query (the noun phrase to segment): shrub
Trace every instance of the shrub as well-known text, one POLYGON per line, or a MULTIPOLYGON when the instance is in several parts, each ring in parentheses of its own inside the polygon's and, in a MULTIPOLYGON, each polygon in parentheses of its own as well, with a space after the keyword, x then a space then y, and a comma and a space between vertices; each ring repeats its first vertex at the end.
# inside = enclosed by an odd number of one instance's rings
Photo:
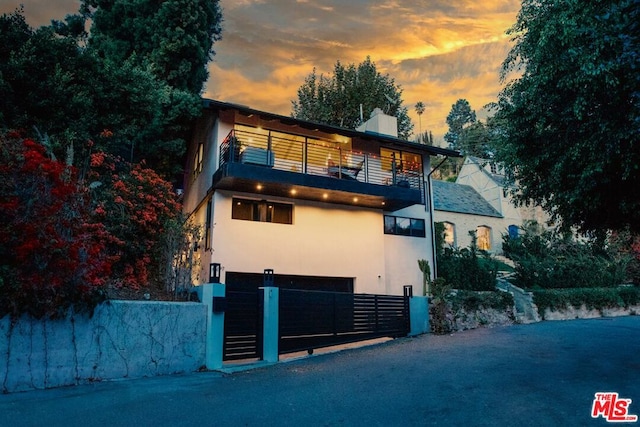
POLYGON ((115 285, 136 289, 147 286, 151 283, 160 283, 165 279, 162 272, 166 272, 167 256, 164 252, 168 234, 175 234, 179 222, 181 209, 172 186, 152 170, 147 168, 142 164, 130 164, 118 157, 101 152, 91 154, 91 167, 88 176, 92 190, 95 213, 105 226, 112 237, 107 243, 107 250, 113 258, 113 268, 112 280, 115 285))
POLYGON ((628 307, 640 303, 640 288, 633 286, 626 286, 615 288, 584 288, 562 289, 543 289, 533 290, 534 303, 537 305, 539 314, 543 316, 547 308, 551 310, 559 310, 566 309, 570 306, 578 308, 583 305, 590 310, 594 309, 599 310, 607 308, 628 307))
MULTIPOLYGON (((442 278, 456 289, 479 291, 488 291, 495 290, 496 280, 498 265, 486 252, 477 250, 475 233, 472 232, 472 243, 469 248, 457 249, 459 248, 443 248, 443 239, 441 236, 437 241, 437 267, 438 277, 442 278)), ((437 231, 444 230, 438 226, 437 231)))
POLYGON ((110 269, 110 259, 106 256, 104 243, 107 232, 101 224, 95 222, 90 207, 88 192, 78 183, 76 170, 72 167, 48 157, 43 146, 29 139, 23 139, 14 133, 0 137, 0 270, 0 317, 8 314, 15 318, 26 312, 37 318, 62 316, 71 306, 76 311, 91 311, 104 296, 103 288, 110 269))
POLYGON ((639 305, 640 303, 640 287, 636 286, 624 286, 619 288, 618 289, 618 293, 624 304, 624 307, 627 308, 630 306, 639 305))
POLYGON ((607 242, 609 250, 619 259, 626 260, 627 262, 625 271, 628 281, 640 286, 640 235, 635 235, 628 230, 621 230, 623 231, 612 232, 608 237, 607 242))
POLYGON ((513 307, 514 303, 513 295, 507 292, 497 291, 486 291, 482 292, 466 291, 460 291, 450 297, 450 301, 454 309, 462 308, 467 311, 475 311, 483 309, 493 309, 501 311, 513 307))
POLYGON ((517 237, 504 236, 503 247, 505 255, 516 262, 515 275, 515 281, 518 286, 527 289, 591 288, 616 286, 624 282, 624 273, 627 263, 623 258, 617 257, 603 249, 596 241, 579 242, 574 239, 569 235, 556 233, 549 231, 542 231, 533 224, 525 228, 525 233, 517 237))

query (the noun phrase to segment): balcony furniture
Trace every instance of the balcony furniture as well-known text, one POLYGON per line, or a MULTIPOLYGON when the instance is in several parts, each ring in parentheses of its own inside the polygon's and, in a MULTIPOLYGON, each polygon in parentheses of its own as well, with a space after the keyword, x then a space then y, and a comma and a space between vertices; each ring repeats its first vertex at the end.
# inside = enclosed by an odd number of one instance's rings
POLYGON ((364 164, 364 160, 359 163, 355 166, 338 165, 329 158, 327 171, 330 176, 350 180, 357 180, 358 175, 362 169, 364 164))
POLYGON ((273 151, 261 148, 253 147, 247 147, 242 151, 240 159, 242 163, 252 164, 270 167, 274 167, 274 158, 273 151))

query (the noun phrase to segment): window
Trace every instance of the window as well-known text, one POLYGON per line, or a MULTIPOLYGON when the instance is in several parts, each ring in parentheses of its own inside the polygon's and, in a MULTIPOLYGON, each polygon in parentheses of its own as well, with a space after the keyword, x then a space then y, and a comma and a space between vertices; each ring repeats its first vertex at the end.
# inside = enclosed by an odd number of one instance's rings
POLYGON ((422 173, 422 159, 420 155, 386 148, 380 148, 381 164, 384 171, 391 171, 393 160, 395 160, 395 167, 396 171, 402 171, 407 172, 411 171, 419 173, 422 173))
POLYGON ((205 235, 205 249, 207 250, 211 249, 211 232, 212 210, 212 200, 210 199, 207 204, 206 214, 205 235))
POLYGON ((195 156, 194 161, 193 172, 194 178, 198 176, 202 171, 203 163, 203 155, 204 145, 201 141, 198 145, 195 156))
POLYGON ((516 225, 509 225, 508 228, 508 232, 509 238, 517 238, 519 235, 519 227, 516 225))
POLYGON ((479 226, 476 231, 477 235, 477 243, 478 249, 487 251, 491 250, 491 228, 487 226, 479 226))
POLYGON ((422 219, 418 219, 390 216, 384 216, 384 233, 389 234, 419 237, 426 237, 425 221, 422 219))
POLYGON ((443 222, 444 228, 444 242, 450 246, 455 246, 455 226, 453 223, 447 222, 443 222))
POLYGON ((232 219, 285 224, 292 224, 293 208, 292 204, 277 203, 264 200, 256 200, 233 198, 232 219))

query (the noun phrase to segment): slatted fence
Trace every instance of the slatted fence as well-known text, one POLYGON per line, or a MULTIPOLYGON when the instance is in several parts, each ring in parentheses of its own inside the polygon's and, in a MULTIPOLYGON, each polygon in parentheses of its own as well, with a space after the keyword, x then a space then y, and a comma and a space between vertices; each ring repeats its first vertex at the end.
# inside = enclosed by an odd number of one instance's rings
POLYGON ((250 291, 246 292, 232 291, 227 291, 227 301, 225 313, 224 339, 223 350, 223 360, 228 361, 248 359, 262 359, 262 351, 263 299, 261 291, 250 291))
POLYGON ((406 336, 409 332, 409 313, 407 297, 397 296, 308 291, 281 289, 279 300, 279 325, 280 332, 279 353, 283 354, 348 343, 384 337, 395 337, 406 336))

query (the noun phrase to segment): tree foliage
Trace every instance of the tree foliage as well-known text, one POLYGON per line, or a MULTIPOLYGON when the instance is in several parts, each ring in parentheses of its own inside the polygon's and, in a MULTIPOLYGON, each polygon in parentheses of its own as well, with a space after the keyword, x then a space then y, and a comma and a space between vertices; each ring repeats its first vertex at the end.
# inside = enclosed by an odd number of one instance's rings
POLYGON ((449 129, 444 138, 448 143, 450 148, 456 150, 460 150, 460 139, 465 127, 474 124, 476 121, 476 115, 475 111, 471 109, 469 102, 465 99, 458 99, 451 109, 446 119, 449 129))
POLYGON ((105 246, 108 234, 103 224, 94 222, 88 191, 79 182, 76 168, 47 156, 45 147, 29 139, 24 139, 15 134, 0 137, 0 243, 0 318, 7 314, 15 318, 25 312, 35 317, 58 317, 72 306, 77 312, 92 309, 94 305, 104 297, 103 289, 111 267, 111 259, 106 255, 105 246))
POLYGON ((115 156, 99 151, 91 153, 88 173, 82 178, 77 168, 51 158, 46 147, 30 139, 24 139, 15 132, 8 136, 0 135, 0 210, 0 317, 9 314, 15 317, 25 312, 37 317, 55 317, 63 315, 69 307, 77 311, 89 311, 113 290, 118 288, 172 290, 178 281, 184 286, 184 272, 193 261, 192 253, 186 253, 187 259, 180 259, 181 253, 193 250, 186 236, 197 235, 198 229, 187 223, 180 213, 181 209, 171 185, 142 164, 131 164, 115 156))
POLYGON ((212 46, 214 42, 220 39, 222 17, 218 0, 171 0, 167 1, 143 0, 82 0, 81 13, 92 22, 89 46, 96 50, 100 56, 109 59, 116 65, 132 59, 140 67, 150 69, 156 78, 167 83, 175 89, 199 95, 208 75, 206 66, 213 54, 212 46))
POLYGON ((550 0, 524 0, 515 25, 509 31, 516 43, 503 64, 503 79, 515 72, 519 76, 506 84, 499 97, 497 117, 501 120, 502 132, 497 157, 506 167, 508 178, 518 183, 519 193, 514 196, 522 203, 533 202, 540 205, 566 226, 577 226, 583 230, 620 230, 630 227, 632 232, 640 232, 640 72, 638 66, 640 58, 640 2, 636 0, 607 0, 592 2, 550 0))
POLYGON ((131 164, 120 158, 101 152, 91 154, 90 172, 87 177, 92 193, 95 217, 109 233, 111 238, 105 242, 107 252, 113 258, 111 282, 114 286, 136 289, 161 282, 160 272, 164 267, 165 260, 163 253, 164 237, 170 231, 169 224, 173 223, 180 217, 180 206, 171 185, 143 164, 131 164))
POLYGON ((305 79, 304 83, 298 90, 298 99, 292 102, 292 116, 297 118, 341 127, 354 129, 362 123, 360 116, 362 110, 363 120, 367 119, 375 108, 381 108, 387 114, 397 117, 398 121, 398 137, 408 139, 414 127, 408 115, 408 109, 402 105, 402 88, 388 75, 383 75, 377 71, 376 65, 368 56, 362 63, 345 66, 338 60, 334 67, 333 74, 329 76, 322 74, 318 76, 315 68, 305 79))
MULTIPOLYGON (((153 169, 170 178, 179 169, 191 120, 200 113, 199 94, 206 75, 205 63, 210 57, 210 46, 219 34, 200 42, 205 47, 197 48, 190 44, 194 51, 203 53, 201 66, 194 62, 193 67, 178 66, 182 74, 175 70, 159 72, 160 62, 181 63, 175 55, 185 54, 183 60, 189 62, 193 60, 182 48, 172 51, 167 47, 176 35, 158 26, 148 28, 148 36, 163 48, 148 52, 140 49, 128 56, 107 56, 101 48, 113 39, 109 32, 93 29, 89 37, 84 30, 86 16, 101 16, 99 5, 90 15, 70 15, 63 21, 33 30, 27 25, 22 9, 0 17, 0 97, 4 100, 0 107, 0 128, 23 129, 33 137, 50 143, 53 151, 59 157, 73 152, 77 166, 87 165, 86 140, 93 140, 98 148, 135 162, 145 159, 153 169), (94 37, 101 42, 93 42, 94 37)), ((208 37, 208 33, 190 34, 183 39, 192 41, 192 37, 208 37)), ((130 29, 121 33, 121 37, 133 36, 135 32, 130 29)), ((127 16, 131 18, 143 10, 129 10, 127 16)), ((219 15, 205 15, 219 25, 219 15)), ((128 2, 107 2, 115 6, 128 2)), ((170 8, 169 2, 162 2, 164 8, 170 8)))
POLYGON ((527 223, 524 228, 524 232, 516 237, 505 235, 503 239, 503 248, 505 255, 516 262, 515 279, 518 286, 528 289, 541 288, 585 288, 617 286, 626 282, 627 269, 631 259, 627 254, 611 247, 608 248, 596 240, 590 241, 578 241, 569 233, 560 233, 550 230, 544 230, 536 223, 527 223))

